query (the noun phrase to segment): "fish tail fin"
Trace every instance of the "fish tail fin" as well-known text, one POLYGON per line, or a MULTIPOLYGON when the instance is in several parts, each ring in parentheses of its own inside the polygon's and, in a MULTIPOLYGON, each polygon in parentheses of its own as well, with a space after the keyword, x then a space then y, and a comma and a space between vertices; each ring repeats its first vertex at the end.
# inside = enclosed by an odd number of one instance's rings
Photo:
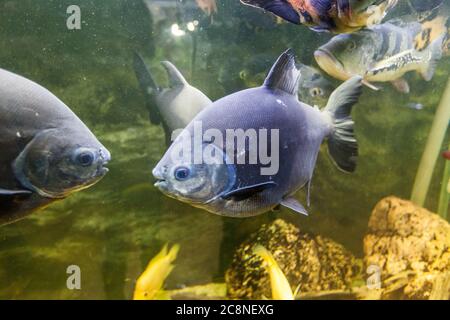
POLYGON ((424 64, 420 71, 420 73, 425 81, 429 81, 433 78, 437 65, 443 54, 443 50, 442 46, 444 41, 445 35, 442 35, 434 41, 426 52, 429 56, 428 62, 424 64))
POLYGON ((253 247, 253 253, 258 256, 260 257, 270 265, 274 265, 276 262, 272 254, 263 246, 259 244, 258 244, 253 247))
POLYGON ((152 124, 158 125, 162 122, 159 111, 157 108, 156 99, 157 94, 160 92, 160 89, 156 83, 150 71, 144 61, 141 55, 134 51, 133 63, 133 67, 140 87, 146 98, 146 102, 147 108, 149 112, 150 120, 152 124))
POLYGON ((341 170, 348 173, 354 172, 356 168, 356 161, 358 154, 358 146, 357 141, 354 135, 354 122, 351 117, 352 106, 357 103, 359 98, 362 93, 362 77, 355 76, 345 82, 336 89, 332 94, 324 111, 331 119, 332 125, 332 130, 328 140, 328 148, 329 154, 336 166, 341 170))

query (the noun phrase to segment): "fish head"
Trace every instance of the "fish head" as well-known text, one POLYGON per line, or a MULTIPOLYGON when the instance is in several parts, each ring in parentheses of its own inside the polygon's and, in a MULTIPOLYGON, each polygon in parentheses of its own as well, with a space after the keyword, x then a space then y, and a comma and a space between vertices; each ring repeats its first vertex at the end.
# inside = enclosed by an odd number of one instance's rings
POLYGON ((44 197, 51 198, 65 198, 70 194, 87 188, 93 185, 103 178, 109 170, 106 166, 111 159, 110 153, 95 137, 92 133, 79 132, 75 130, 67 130, 52 129, 41 132, 33 138, 13 164, 15 175, 22 185, 44 197))
POLYGON ((319 71, 314 68, 305 65, 301 65, 300 68, 301 75, 299 83, 299 100, 310 105, 325 106, 331 93, 335 89, 332 83, 322 75, 319 71))
POLYGON ((314 54, 316 61, 321 68, 332 77, 344 81, 356 75, 364 75, 367 68, 372 63, 371 58, 375 55, 378 45, 376 39, 376 35, 369 30, 365 30, 349 34, 342 34, 334 37, 327 43, 316 50, 314 54))
POLYGON ((188 138, 182 133, 177 138, 157 165, 153 170, 152 173, 156 181, 155 185, 161 192, 170 197, 197 207, 203 207, 231 189, 234 185, 236 178, 236 173, 235 166, 227 163, 225 154, 222 149, 212 143, 203 143, 197 148, 191 144, 192 140, 188 138))

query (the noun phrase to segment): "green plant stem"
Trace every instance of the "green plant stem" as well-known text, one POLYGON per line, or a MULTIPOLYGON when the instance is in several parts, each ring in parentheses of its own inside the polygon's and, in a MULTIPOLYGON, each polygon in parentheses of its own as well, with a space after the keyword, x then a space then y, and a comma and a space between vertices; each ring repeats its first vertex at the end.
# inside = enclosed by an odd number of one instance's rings
POLYGON ((436 163, 441 151, 441 147, 450 121, 450 80, 449 78, 443 97, 437 110, 421 161, 419 167, 412 193, 411 200, 418 205, 423 207, 427 196, 433 173, 436 163))
MULTIPOLYGON (((438 209, 438 214, 445 219, 448 219, 448 214, 450 198, 450 189, 449 191, 450 183, 450 161, 446 161, 442 183, 441 188, 438 209)), ((449 149, 450 151, 450 147, 449 145, 449 149)))

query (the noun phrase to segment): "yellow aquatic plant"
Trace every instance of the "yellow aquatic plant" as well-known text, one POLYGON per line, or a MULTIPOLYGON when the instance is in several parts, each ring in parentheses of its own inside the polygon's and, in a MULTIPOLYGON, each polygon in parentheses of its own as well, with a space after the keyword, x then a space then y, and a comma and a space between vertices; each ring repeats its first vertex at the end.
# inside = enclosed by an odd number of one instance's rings
POLYGON ((286 277, 280 268, 278 264, 271 253, 267 249, 261 245, 256 245, 253 249, 254 254, 255 254, 262 258, 265 264, 266 269, 269 274, 271 286, 272 295, 272 299, 277 300, 294 300, 294 294, 286 277))
POLYGON ((136 300, 152 300, 161 289, 165 280, 170 274, 174 267, 173 263, 177 256, 180 246, 177 244, 172 246, 172 248, 168 249, 168 244, 165 244, 161 251, 150 261, 146 269, 138 279, 136 283, 133 299, 136 300))

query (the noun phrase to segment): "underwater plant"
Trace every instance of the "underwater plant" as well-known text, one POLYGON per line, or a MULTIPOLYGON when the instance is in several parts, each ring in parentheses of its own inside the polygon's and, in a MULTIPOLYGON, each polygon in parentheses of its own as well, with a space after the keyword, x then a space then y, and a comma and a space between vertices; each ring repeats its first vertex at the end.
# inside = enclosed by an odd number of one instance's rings
MULTIPOLYGON (((435 115, 431 130, 424 150, 415 181, 411 198, 412 202, 423 207, 431 181, 434 168, 438 158, 445 135, 447 131, 450 118, 450 80, 449 78, 445 91, 435 115)), ((447 215, 448 207, 448 200, 449 196, 447 192, 446 183, 441 192, 439 208, 439 213, 444 219, 447 215), (445 208, 444 202, 447 197, 447 207, 445 208)), ((449 172, 449 166, 447 163, 444 178, 449 172)))
MULTIPOLYGON (((450 199, 450 161, 446 161, 446 165, 445 166, 444 171, 441 188, 439 201, 438 208, 438 214, 445 219, 448 219, 448 214, 450 199)), ((450 103, 447 103, 447 105, 450 105, 450 103)), ((449 148, 450 150, 450 145, 449 148)))

